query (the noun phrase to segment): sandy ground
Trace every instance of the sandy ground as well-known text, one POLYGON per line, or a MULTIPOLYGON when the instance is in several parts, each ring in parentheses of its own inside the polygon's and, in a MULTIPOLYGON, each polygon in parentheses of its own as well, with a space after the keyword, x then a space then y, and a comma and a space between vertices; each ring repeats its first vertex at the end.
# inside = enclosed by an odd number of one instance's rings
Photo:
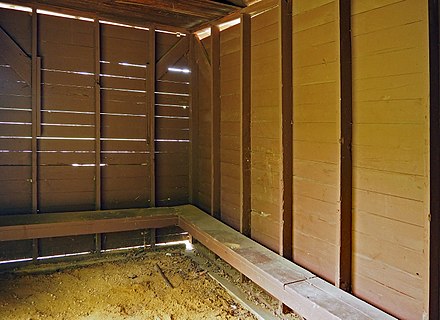
POLYGON ((231 298, 228 293, 206 274, 202 269, 179 250, 170 249, 136 256, 130 256, 124 260, 100 263, 85 267, 53 272, 47 274, 7 275, 0 276, 0 319, 6 320, 35 319, 78 319, 82 320, 123 319, 151 319, 155 320, 186 319, 256 319, 231 298), (174 288, 168 287, 156 268, 157 263, 174 288))

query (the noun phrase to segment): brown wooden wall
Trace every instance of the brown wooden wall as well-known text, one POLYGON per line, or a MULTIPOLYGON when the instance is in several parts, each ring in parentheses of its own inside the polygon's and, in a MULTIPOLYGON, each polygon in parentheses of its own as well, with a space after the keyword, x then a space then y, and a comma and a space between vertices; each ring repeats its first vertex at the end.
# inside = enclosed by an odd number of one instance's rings
MULTIPOLYGON (((0 215, 143 207, 186 204, 189 200, 189 98, 188 39, 184 34, 98 22, 91 19, 78 19, 4 9, 0 9, 1 44, 0 65, 1 78, 0 91, 0 215)), ((66 237, 0 244, 0 260, 26 258, 96 250, 97 243, 103 249, 145 243, 145 235, 138 231, 98 236, 101 242, 93 235, 77 237, 66 237)), ((167 231, 160 231, 157 235, 158 240, 167 238, 167 231)), ((180 232, 168 230, 172 237, 180 232)))
MULTIPOLYGON (((0 195, 0 214, 11 214, 28 213, 32 211, 32 152, 31 132, 32 114, 32 93, 31 84, 24 81, 11 67, 4 57, 0 55, 0 72, 1 76, 0 87, 0 195)), ((14 40, 26 54, 30 55, 32 50, 31 37, 32 20, 30 15, 22 12, 4 10, 0 10, 0 19, 2 28, 6 33, 15 35, 14 40)), ((28 258, 32 256, 32 240, 23 240, 12 243, 8 242, 0 242, 0 260, 28 258)), ((31 69, 30 58, 28 64, 24 66, 26 71, 30 73, 31 69)))
MULTIPOLYGON (((251 76, 252 97, 251 102, 251 144, 246 147, 251 149, 251 213, 251 235, 253 239, 278 252, 281 250, 280 237, 281 220, 280 193, 281 132, 280 79, 280 53, 281 47, 278 18, 279 14, 278 5, 253 18, 251 22, 251 76)), ((221 105, 220 120, 220 199, 221 219, 236 229, 240 229, 241 202, 240 197, 241 152, 240 145, 241 82, 240 73, 241 33, 240 24, 220 32, 220 99, 221 105)), ((211 37, 196 42, 198 82, 196 90, 199 112, 198 135, 199 142, 196 153, 198 166, 195 170, 197 176, 195 204, 209 212, 211 211, 212 165, 213 167, 211 134, 212 126, 211 85, 211 37)))
MULTIPOLYGON (((158 68, 156 72, 155 105, 155 137, 156 153, 155 157, 156 187, 156 205, 163 206, 184 204, 188 203, 189 191, 189 163, 188 159, 189 151, 189 89, 190 73, 170 71, 160 74, 158 68)), ((156 62, 174 68, 189 71, 188 55, 188 39, 184 36, 177 36, 172 33, 156 32, 156 62)))
MULTIPOLYGON (((342 2, 334 0, 310 1, 292 1, 292 21, 293 141, 293 206, 293 260, 338 286, 345 276, 354 294, 402 319, 421 319, 428 309, 427 272, 429 262, 427 258, 427 215, 429 203, 427 156, 429 75, 428 70, 428 3, 413 0, 373 2, 351 0, 351 29, 342 30, 340 13, 342 2), (352 242, 350 274, 340 265, 350 240, 341 231, 341 219, 346 219, 341 199, 352 203, 352 242), (341 140, 352 129, 352 184, 343 178, 348 159, 342 157, 341 140), (352 65, 352 82, 342 82, 342 68, 347 66, 347 43, 340 44, 345 31, 351 39, 352 65), (352 197, 341 194, 342 185, 352 189, 352 197), (340 102, 348 91, 353 93, 353 100, 340 102), (346 112, 353 113, 353 120, 343 120, 346 112)), ((281 51, 284 31, 280 28, 281 7, 277 1, 268 1, 255 11, 251 11, 251 178, 251 222, 252 238, 278 252, 283 248, 281 235, 283 231, 282 170, 288 158, 282 151, 282 89, 281 51)), ((220 175, 221 219, 238 230, 244 214, 240 207, 241 185, 240 159, 246 146, 240 146, 241 93, 241 23, 220 32, 220 91, 221 103, 220 126, 220 175)), ((199 97, 197 104, 200 111, 199 138, 208 141, 198 148, 207 165, 198 170, 198 181, 204 181, 204 185, 195 186, 199 195, 204 194, 204 200, 195 203, 210 210, 210 198, 212 166, 210 138, 212 125, 212 108, 209 93, 210 66, 199 62, 199 97)), ((201 40, 208 56, 211 42, 209 37, 201 40)))
MULTIPOLYGON (((188 37, 67 18, 39 15, 35 25, 30 13, 0 9, 0 25, 17 52, 25 52, 20 60, 7 61, 8 55, 0 54, 0 214, 11 214, 167 205, 186 203, 191 196, 194 203, 236 229, 246 232, 245 220, 250 216, 250 237, 286 257, 284 236, 294 233, 291 242, 294 261, 338 286, 342 277, 341 258, 347 247, 340 244, 352 241, 350 279, 354 294, 400 318, 420 320, 427 311, 429 174, 428 169, 428 1, 406 0, 364 1, 352 0, 350 17, 340 17, 340 7, 348 2, 332 0, 292 1, 292 31, 281 22, 286 2, 267 0, 243 13, 251 15, 250 29, 242 23, 217 33, 215 26, 212 37, 194 41, 192 74, 182 71, 190 65, 187 55, 188 37), (340 234, 342 214, 342 187, 348 187, 341 170, 344 165, 341 150, 343 130, 353 127, 352 164, 352 238, 340 234), (27 75, 36 75, 34 50, 41 58, 41 112, 35 114, 35 92, 27 75), (343 32, 351 32, 352 82, 341 82, 347 43, 340 44, 343 32), (250 73, 250 143, 243 139, 246 86, 242 83, 250 73), (285 75, 290 73, 293 84, 292 119, 282 119, 286 113, 285 75), (283 69, 286 57, 282 57, 286 35, 292 38, 291 58, 292 70, 283 69), (285 154, 286 123, 291 120, 293 125, 292 154, 285 154), (287 165, 292 167, 293 184, 286 187, 283 177, 287 165), (342 108, 350 108, 354 119, 343 123, 342 108), (244 171, 243 156, 250 149, 250 173, 244 171), (248 44, 250 49, 250 68, 246 69, 242 60, 248 44), (286 190, 294 196, 292 208, 285 208, 286 190), (341 101, 345 90, 352 90, 353 101, 341 101), (343 18, 351 18, 351 29, 341 30, 343 18), (37 29, 37 47, 32 47, 32 29, 37 29), (190 128, 190 115, 196 112, 198 121, 190 128), (250 174, 250 187, 243 186, 244 174, 250 174), (180 72, 168 71, 169 66, 179 68, 180 72), (249 196, 250 208, 242 204, 249 196), (250 43, 241 35, 244 31, 250 38, 250 43), (196 79, 190 94, 190 79, 196 79), (292 226, 284 218, 293 218, 292 226), (218 198, 220 212, 215 212, 218 198)), ((29 258, 36 254, 41 256, 96 249, 94 236, 83 236, 0 244, 1 259, 29 258)), ((103 249, 145 242, 145 231, 100 236, 103 249)), ((164 240, 169 232, 157 234, 164 240)))
MULTIPOLYGON (((30 181, 32 177, 31 168, 32 164, 31 153, 31 133, 32 111, 31 84, 25 82, 10 66, 4 57, 0 56, 0 71, 2 76, 0 84, 0 134, 1 138, 0 157, 0 209, 2 213, 14 214, 24 212, 30 212, 32 208, 32 189, 30 181)), ((25 53, 31 55, 31 27, 32 23, 31 16, 22 12, 4 10, 0 10, 0 17, 1 25, 5 32, 15 34, 15 40, 25 53)), ((26 71, 31 72, 30 58, 26 67, 26 71)))
POLYGON ((281 77, 280 60, 279 8, 278 6, 252 18, 251 24, 251 151, 251 188, 252 238, 275 251, 280 251, 280 202, 281 196, 280 192, 281 128, 280 81, 281 77))
POLYGON ((220 148, 221 166, 221 216, 223 221, 238 230, 240 227, 240 124, 240 100, 241 96, 240 89, 240 29, 240 25, 236 25, 221 32, 220 37, 220 72, 221 112, 220 118, 221 124, 220 130, 221 136, 220 148))
POLYGON ((293 83, 294 93, 293 97, 294 131, 294 254, 295 260, 330 281, 335 282, 337 259, 337 233, 339 190, 339 108, 339 18, 337 1, 322 1, 318 2, 294 1, 293 6, 293 83))
POLYGON ((194 49, 197 69, 191 71, 197 73, 197 84, 193 93, 195 96, 196 106, 193 107, 198 109, 199 120, 195 128, 198 139, 198 143, 195 147, 194 157, 197 158, 197 166, 194 170, 195 187, 194 194, 194 203, 207 212, 211 212, 211 129, 212 119, 211 96, 210 86, 211 80, 210 75, 209 38, 205 38, 205 42, 197 41, 194 49))
POLYGON ((429 76, 428 71, 428 21, 426 1, 409 0, 405 1, 388 1, 386 5, 367 3, 363 1, 353 1, 352 19, 353 41, 353 123, 353 169, 354 177, 353 193, 354 239, 353 289, 355 294, 403 318, 410 319, 422 319, 425 284, 426 278, 425 239, 426 203, 428 194, 426 159, 428 148, 425 141, 427 134, 429 76))
POLYGON ((94 126, 95 122, 94 63, 94 25, 90 22, 51 16, 39 15, 38 28, 38 54, 42 57, 41 74, 41 133, 39 138, 38 155, 38 208, 39 212, 52 212, 86 210, 91 210, 95 208, 95 154, 95 133, 94 126))
POLYGON ((146 142, 149 111, 147 107, 147 88, 146 83, 147 73, 145 67, 123 66, 118 63, 125 62, 140 66, 144 65, 148 50, 148 31, 111 25, 101 25, 100 29, 101 41, 101 59, 106 62, 101 63, 101 113, 101 134, 102 144, 101 149, 102 176, 101 199, 103 209, 118 208, 126 208, 132 206, 143 206, 150 203, 150 186, 149 175, 150 159, 149 155, 150 149, 146 142), (113 50, 119 46, 124 47, 124 50, 113 50))

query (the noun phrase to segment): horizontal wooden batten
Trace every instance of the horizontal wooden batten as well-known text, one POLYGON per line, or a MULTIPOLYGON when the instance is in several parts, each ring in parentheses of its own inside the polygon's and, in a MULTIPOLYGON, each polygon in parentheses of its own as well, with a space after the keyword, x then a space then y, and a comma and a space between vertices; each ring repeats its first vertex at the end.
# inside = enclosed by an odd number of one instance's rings
POLYGON ((159 228, 177 224, 177 216, 174 209, 160 208, 148 209, 148 214, 143 216, 139 216, 140 211, 136 209, 118 210, 98 211, 78 212, 65 214, 47 213, 43 215, 26 215, 14 216, 14 219, 5 219, 0 216, 0 241, 6 241, 26 239, 79 235, 125 231, 152 228, 159 228), (27 223, 21 226, 13 223, 27 223))

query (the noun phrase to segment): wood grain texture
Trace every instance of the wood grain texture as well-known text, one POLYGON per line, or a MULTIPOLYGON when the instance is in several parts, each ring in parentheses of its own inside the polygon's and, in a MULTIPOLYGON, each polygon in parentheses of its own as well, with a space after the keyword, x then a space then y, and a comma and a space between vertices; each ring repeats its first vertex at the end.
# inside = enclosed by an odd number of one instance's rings
POLYGON ((220 127, 221 123, 220 84, 220 31, 218 26, 212 26, 211 29, 210 45, 211 67, 211 79, 210 83, 211 87, 211 107, 212 109, 211 132, 211 208, 210 213, 219 220, 221 216, 220 206, 221 192, 220 186, 221 182, 220 161, 220 127))
POLYGON ((157 205, 163 206, 184 204, 189 202, 190 178, 190 168, 189 164, 190 154, 190 100, 190 74, 167 69, 171 67, 179 69, 189 69, 188 53, 189 47, 189 37, 179 37, 173 34, 167 34, 156 32, 156 61, 155 130, 155 143, 157 152, 155 156, 156 191, 157 205), (168 106, 164 115, 160 111, 168 106))
MULTIPOLYGON (((35 197, 36 193, 34 175, 36 171, 35 159, 36 153, 35 146, 36 142, 35 129, 32 125, 32 118, 36 115, 32 111, 32 106, 35 102, 31 78, 32 72, 31 54, 32 48, 32 19, 28 13, 20 12, 13 12, 9 14, 10 10, 0 9, 0 24, 4 40, 8 42, 1 48, 0 63, 0 75, 1 79, 0 90, 0 122, 0 131, 3 136, 0 140, 0 178, 0 215, 10 215, 36 212, 35 207, 36 201, 35 197), (25 82, 20 74, 14 68, 17 62, 24 64, 16 66, 27 73, 30 78, 25 82), (6 60, 11 54, 14 61, 6 60), (18 135, 24 138, 13 138, 18 135)), ((32 256, 32 249, 27 250, 18 244, 17 249, 20 255, 32 256)), ((36 81, 37 67, 35 63, 34 81, 36 81)))
POLYGON ((240 121, 240 137, 241 141, 240 146, 240 162, 241 168, 240 191, 240 232, 249 237, 252 229, 251 212, 251 199, 252 195, 251 182, 251 165, 252 161, 251 154, 251 99, 252 95, 251 86, 251 81, 252 77, 251 72, 251 17, 247 14, 242 14, 240 26, 240 48, 241 52, 240 71, 241 100, 240 121))
POLYGON ((281 165, 281 88, 281 61, 281 38, 278 17, 280 8, 276 7, 253 18, 251 25, 251 85, 252 91, 251 104, 251 142, 252 158, 251 181, 252 197, 251 201, 252 213, 252 238, 273 250, 280 252, 282 239, 280 237, 281 205, 280 201, 281 197, 280 185, 281 165), (264 31, 272 26, 276 27, 269 32, 264 31))
POLYGON ((32 83, 31 82, 31 59, 27 55, 14 41, 6 32, 0 25, 0 43, 3 49, 0 52, 0 54, 6 61, 14 70, 20 77, 24 81, 28 84, 32 83))
POLYGON ((339 244, 337 254, 339 263, 336 271, 335 282, 338 287, 346 291, 351 292, 352 269, 352 205, 353 201, 352 196, 352 121, 352 59, 351 36, 351 2, 347 1, 339 1, 339 49, 340 79, 339 83, 340 87, 340 159, 339 169, 340 175, 340 206, 339 210, 340 214, 339 233, 337 243, 339 244))
MULTIPOLYGON (((101 50, 100 41, 101 35, 99 22, 94 22, 94 37, 95 57, 94 55, 95 63, 94 83, 95 95, 95 123, 94 121, 95 129, 95 206, 96 210, 100 210, 101 206, 101 93, 100 95, 101 87, 100 77, 101 69, 100 71, 101 50)), ((101 238, 99 235, 99 239, 101 238)))
POLYGON ((339 41, 338 8, 336 1, 320 1, 312 4, 306 1, 295 1, 293 5, 293 103, 294 131, 293 135, 294 163, 293 167, 294 177, 294 260, 329 281, 334 282, 337 263, 337 251, 336 236, 338 227, 339 181, 339 59, 339 41))
POLYGON ((198 93, 198 73, 196 45, 196 35, 191 35, 189 42, 189 61, 191 73, 189 92, 190 98, 190 109, 189 113, 190 119, 190 143, 189 166, 189 203, 192 204, 196 203, 198 184, 198 152, 197 154, 199 140, 198 139, 199 116, 198 93))
POLYGON ((199 207, 208 212, 210 211, 211 201, 211 127, 212 111, 211 107, 210 74, 210 61, 203 45, 202 42, 196 39, 195 44, 197 70, 197 89, 198 87, 197 103, 199 110, 199 118, 197 135, 199 141, 196 152, 197 154, 199 166, 197 180, 197 189, 195 195, 195 204, 199 207))
POLYGON ((32 19, 31 15, 22 11, 5 9, 0 9, 0 15, 1 27, 5 30, 7 34, 13 36, 14 42, 31 58, 32 46, 32 41, 30 31, 32 28, 32 19))
MULTIPOLYGON (((190 205, 175 207, 104 211, 84 212, 76 212, 65 215, 60 219, 61 215, 57 214, 38 216, 37 219, 28 216, 23 219, 0 219, 0 243, 4 240, 19 239, 31 236, 45 238, 52 236, 79 235, 84 235, 96 232, 109 232, 135 230, 168 226, 171 234, 180 231, 176 226, 187 232, 210 250, 235 268, 270 294, 308 319, 341 320, 352 318, 363 320, 384 319, 391 320, 395 318, 373 307, 324 281, 305 269, 289 261, 231 228, 197 208, 190 205), (28 224, 21 224, 24 220, 28 224)), ((160 241, 161 237, 160 231, 156 235, 153 230, 154 239, 160 241)))
POLYGON ((38 17, 35 11, 32 15, 32 90, 32 117, 31 121, 32 125, 32 179, 31 177, 32 185, 32 211, 37 214, 38 210, 38 158, 37 154, 38 148, 37 136, 41 134, 41 115, 40 117, 41 101, 41 61, 38 56, 38 17))
POLYGON ((423 288, 426 282, 428 261, 425 253, 425 223, 427 208, 427 163, 428 146, 421 142, 426 139, 429 126, 427 122, 429 81, 428 66, 428 10, 420 2, 411 0, 401 2, 391 1, 386 4, 366 4, 356 0, 352 4, 353 86, 353 215, 354 220, 353 231, 353 293, 401 318, 410 319, 420 319, 426 311, 426 295, 423 288), (414 102, 419 105, 416 114, 420 115, 409 120, 406 116, 414 102), (390 109, 382 104, 388 100, 390 109), (381 104, 385 107, 380 111, 376 108, 381 104), (388 256, 391 246, 393 250, 392 257, 388 256), (407 257, 407 263, 397 257, 407 257), (412 264, 414 258, 418 265, 412 264))
POLYGON ((220 100, 221 104, 220 131, 220 157, 221 201, 220 205, 222 220, 237 230, 240 226, 240 214, 241 210, 238 198, 240 193, 240 184, 241 177, 238 169, 240 165, 240 148, 236 148, 240 143, 240 117, 232 117, 231 114, 240 114, 240 100, 236 98, 241 96, 240 85, 233 86, 233 89, 229 89, 229 85, 232 81, 236 83, 241 78, 240 71, 241 62, 240 53, 240 26, 237 25, 220 32, 220 100))
POLYGON ((281 91, 280 95, 281 99, 281 139, 282 161, 281 167, 282 169, 280 186, 281 194, 282 222, 280 232, 280 238, 282 239, 281 250, 283 257, 290 260, 293 259, 293 172, 293 147, 292 143, 293 135, 293 111, 292 74, 292 1, 281 1, 279 9, 279 23, 281 42, 280 41, 281 62, 281 91))
POLYGON ((116 0, 100 3, 90 0, 77 1, 69 0, 65 1, 51 0, 38 1, 20 0, 13 0, 12 3, 40 8, 78 16, 88 17, 133 24, 143 26, 151 24, 159 25, 168 30, 174 30, 184 32, 188 29, 196 27, 209 21, 216 20, 237 10, 245 4, 240 3, 240 6, 230 3, 223 3, 216 1, 205 0, 175 1, 168 0, 164 1, 116 0))
POLYGON ((156 90, 156 33, 154 28, 150 28, 148 35, 148 65, 146 70, 147 86, 145 91, 149 93, 146 96, 146 115, 148 116, 147 125, 147 146, 149 154, 149 166, 150 164, 149 173, 150 199, 150 207, 156 207, 156 179, 155 156, 156 149, 155 140, 155 106, 156 102, 154 93, 156 90))
POLYGON ((156 64, 156 77, 158 80, 162 78, 163 75, 168 72, 168 67, 175 65, 182 57, 183 55, 187 54, 189 47, 188 48, 189 42, 188 37, 183 37, 162 56, 159 59, 156 64))

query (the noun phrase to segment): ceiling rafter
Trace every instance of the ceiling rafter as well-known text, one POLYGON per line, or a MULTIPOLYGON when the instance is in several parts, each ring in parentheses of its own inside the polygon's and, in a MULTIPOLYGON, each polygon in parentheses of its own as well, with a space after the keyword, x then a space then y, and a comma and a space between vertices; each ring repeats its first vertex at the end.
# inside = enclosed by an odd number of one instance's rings
POLYGON ((4 1, 19 5, 30 6, 55 11, 72 10, 86 14, 88 13, 101 18, 112 19, 118 21, 123 21, 129 23, 155 24, 191 30, 202 24, 217 20, 234 12, 238 11, 245 5, 247 1, 239 0, 138 0, 9 0, 4 1))

